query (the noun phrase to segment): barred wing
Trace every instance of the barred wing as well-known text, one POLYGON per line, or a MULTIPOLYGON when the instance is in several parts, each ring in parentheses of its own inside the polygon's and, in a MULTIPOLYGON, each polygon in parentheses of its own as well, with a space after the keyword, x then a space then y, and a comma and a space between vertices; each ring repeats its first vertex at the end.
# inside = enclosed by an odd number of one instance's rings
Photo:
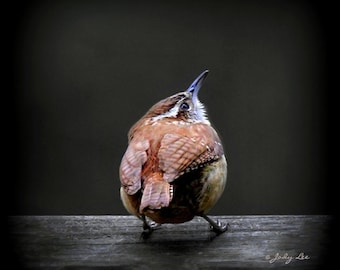
POLYGON ((186 172, 196 168, 200 165, 218 159, 223 153, 223 149, 219 139, 216 133, 214 133, 213 140, 208 140, 206 136, 187 137, 180 134, 173 133, 171 134, 167 134, 163 137, 158 154, 159 162, 159 166, 164 173, 163 178, 166 182, 171 182, 186 172))
POLYGON ((147 160, 147 155, 146 151, 150 146, 148 140, 144 140, 137 143, 130 143, 122 159, 120 167, 120 180, 122 185, 127 193, 127 194, 132 195, 136 193, 137 191, 141 189, 141 177, 142 167, 147 160))

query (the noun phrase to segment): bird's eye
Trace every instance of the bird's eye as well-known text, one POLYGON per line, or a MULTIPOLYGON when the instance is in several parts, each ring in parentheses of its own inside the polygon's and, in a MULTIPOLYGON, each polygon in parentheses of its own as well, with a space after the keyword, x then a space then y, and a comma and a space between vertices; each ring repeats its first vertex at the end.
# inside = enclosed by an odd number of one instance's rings
POLYGON ((184 111, 188 111, 190 108, 189 104, 185 102, 180 105, 180 110, 184 111))

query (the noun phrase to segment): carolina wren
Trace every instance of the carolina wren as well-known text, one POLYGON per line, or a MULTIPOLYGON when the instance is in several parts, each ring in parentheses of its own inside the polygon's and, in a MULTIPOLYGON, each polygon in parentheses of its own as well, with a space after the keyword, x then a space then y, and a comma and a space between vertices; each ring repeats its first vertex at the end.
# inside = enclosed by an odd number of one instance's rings
POLYGON ((208 69, 198 76, 186 91, 178 93, 160 101, 150 108, 148 112, 138 121, 133 125, 128 134, 129 143, 120 165, 120 176, 121 186, 120 193, 122 201, 127 211, 141 219, 143 223, 144 232, 151 233, 154 227, 146 218, 153 220, 156 224, 169 223, 183 223, 191 220, 196 216, 200 216, 207 220, 215 233, 221 233, 227 231, 227 225, 211 219, 206 215, 220 197, 224 189, 227 175, 227 164, 220 138, 208 119, 204 105, 198 100, 198 93, 204 80, 208 74, 208 69))

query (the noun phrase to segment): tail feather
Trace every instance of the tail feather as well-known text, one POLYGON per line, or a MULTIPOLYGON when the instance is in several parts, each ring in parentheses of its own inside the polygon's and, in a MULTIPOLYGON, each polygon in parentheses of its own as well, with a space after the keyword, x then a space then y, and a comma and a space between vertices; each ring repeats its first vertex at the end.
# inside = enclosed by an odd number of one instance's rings
POLYGON ((163 207, 167 207, 169 204, 172 198, 172 189, 169 183, 164 181, 165 180, 150 180, 145 183, 145 185, 141 201, 140 208, 140 212, 142 213, 145 208, 154 209, 159 209, 163 207))

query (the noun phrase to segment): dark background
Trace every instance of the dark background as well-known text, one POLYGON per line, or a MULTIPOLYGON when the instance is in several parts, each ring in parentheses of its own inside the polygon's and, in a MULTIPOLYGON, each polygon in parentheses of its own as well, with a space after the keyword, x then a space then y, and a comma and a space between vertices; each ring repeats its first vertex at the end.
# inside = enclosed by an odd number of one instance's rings
POLYGON ((228 161, 229 176, 226 189, 222 197, 211 213, 228 215, 247 214, 331 214, 329 177, 327 173, 326 128, 327 124, 328 56, 327 16, 324 7, 307 1, 165 1, 161 2, 75 1, 35 1, 11 8, 12 16, 7 20, 8 32, 6 57, 9 61, 6 75, 10 82, 8 89, 12 94, 10 115, 15 115, 9 133, 11 137, 11 154, 8 159, 13 166, 4 193, 10 197, 6 204, 9 214, 127 214, 119 199, 119 183, 118 171, 120 160, 127 146, 127 133, 131 125, 137 120, 157 101, 187 88, 194 78, 206 68, 210 73, 200 92, 200 99, 207 106, 210 119, 221 135, 228 161))

